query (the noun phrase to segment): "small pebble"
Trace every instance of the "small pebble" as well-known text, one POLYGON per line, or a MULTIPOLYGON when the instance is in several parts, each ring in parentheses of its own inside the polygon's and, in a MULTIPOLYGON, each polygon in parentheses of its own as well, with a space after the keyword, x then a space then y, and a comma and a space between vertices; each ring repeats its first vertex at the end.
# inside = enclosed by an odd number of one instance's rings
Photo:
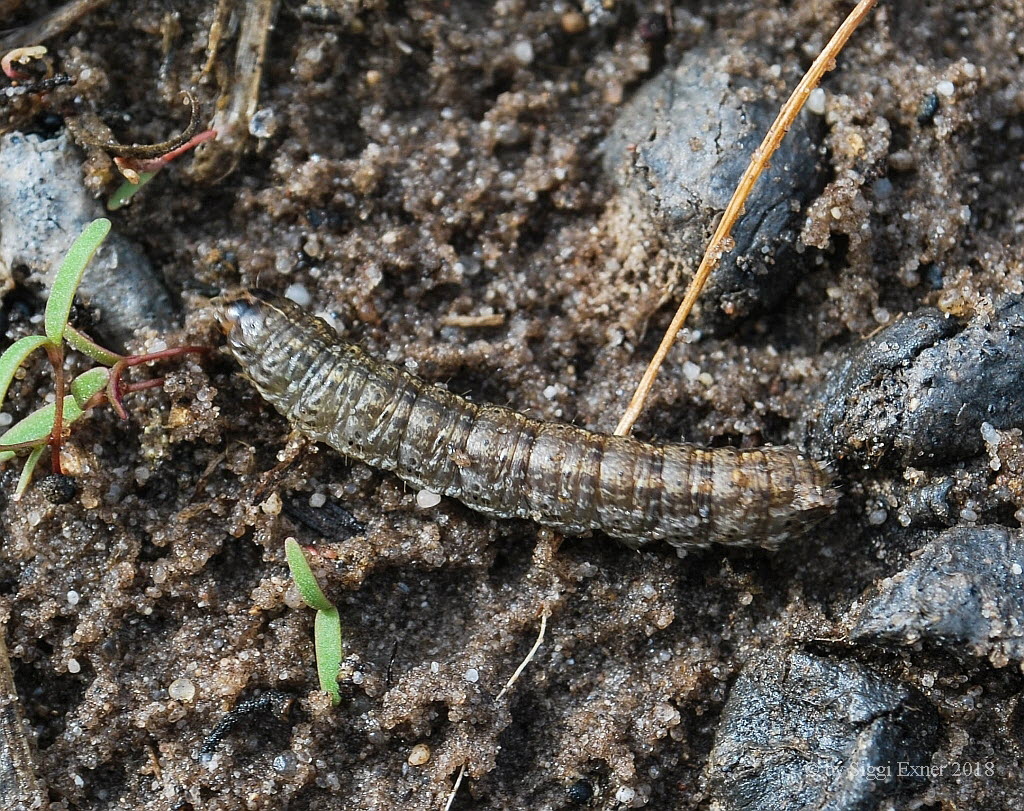
POLYGON ((583 805, 587 804, 593 799, 594 791, 590 783, 584 779, 580 779, 570 786, 567 791, 567 796, 570 802, 576 805, 583 805))
POLYGON ((67 667, 68 672, 72 674, 77 674, 81 672, 81 665, 76 658, 72 658, 68 660, 67 667))
POLYGON ((587 27, 587 21, 583 14, 577 11, 568 11, 561 18, 561 26, 564 32, 568 34, 578 34, 583 32, 587 27))
POLYGON ((67 592, 66 598, 69 605, 74 606, 78 604, 80 600, 80 596, 78 592, 73 590, 67 592))
POLYGON ((826 92, 821 88, 815 88, 809 95, 806 104, 808 111, 817 115, 823 115, 826 111, 826 92))
POLYGON ((191 702, 195 694, 195 687, 193 682, 186 678, 179 678, 172 681, 168 687, 168 693, 171 698, 178 701, 191 702))
POLYGON ((250 134, 259 139, 264 139, 272 137, 277 132, 277 123, 274 111, 270 108, 264 108, 255 112, 250 120, 249 129, 250 134))
POLYGON ((463 676, 466 681, 470 683, 477 683, 479 679, 479 671, 475 668, 468 668, 463 675, 463 676))
POLYGON ((532 44, 528 41, 519 41, 513 45, 512 51, 515 58, 521 65, 527 65, 531 64, 534 58, 534 52, 532 44))
POLYGON ((955 85, 950 80, 945 80, 937 83, 935 87, 935 91, 938 95, 949 98, 953 96, 955 92, 955 85))
POLYGON ((681 721, 681 716, 678 710, 670 704, 664 703, 659 703, 654 710, 656 720, 665 726, 670 727, 677 726, 681 721))
POLYGON ((441 500, 441 496, 429 490, 421 490, 417 493, 416 500, 418 509, 430 509, 437 506, 441 500))
POLYGON ((421 766, 429 762, 431 755, 430 747, 422 743, 414 746, 409 753, 407 761, 410 766, 421 766))
POLYGON ((303 284, 293 283, 286 288, 284 292, 284 296, 302 307, 308 307, 312 300, 311 296, 307 288, 303 284))
POLYGON ((295 754, 289 750, 275 757, 272 763, 274 771, 284 776, 290 776, 295 774, 298 760, 295 754))
POLYGON ((987 422, 983 422, 980 427, 981 434, 984 441, 989 444, 998 444, 1000 440, 1000 433, 993 425, 987 422))
POLYGON ((633 788, 626 786, 622 786, 616 791, 615 798, 616 801, 624 805, 629 805, 636 798, 636 792, 633 788))
POLYGON ((282 509, 282 501, 280 497, 277 493, 272 493, 260 506, 261 510, 266 514, 272 516, 280 514, 282 509))

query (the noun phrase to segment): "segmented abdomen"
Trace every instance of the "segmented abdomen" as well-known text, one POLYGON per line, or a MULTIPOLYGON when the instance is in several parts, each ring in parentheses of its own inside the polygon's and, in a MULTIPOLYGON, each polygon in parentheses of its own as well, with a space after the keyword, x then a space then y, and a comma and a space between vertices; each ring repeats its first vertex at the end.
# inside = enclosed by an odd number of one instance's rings
POLYGON ((682 547, 719 543, 773 547, 789 535, 831 511, 837 498, 826 467, 788 447, 703 449, 691 444, 651 444, 530 418, 504 407, 476 404, 365 354, 359 347, 341 341, 331 328, 287 300, 259 291, 240 293, 219 305, 218 313, 228 335, 228 344, 261 394, 303 433, 367 464, 391 471, 412 484, 457 499, 477 510, 494 516, 527 518, 570 534, 596 529, 635 545, 661 539, 682 547))

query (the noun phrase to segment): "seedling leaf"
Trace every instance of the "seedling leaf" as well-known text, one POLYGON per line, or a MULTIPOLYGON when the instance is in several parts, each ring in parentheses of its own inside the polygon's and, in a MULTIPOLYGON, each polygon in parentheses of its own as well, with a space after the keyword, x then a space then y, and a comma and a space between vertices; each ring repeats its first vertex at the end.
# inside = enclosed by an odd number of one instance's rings
MULTIPOLYGON (((0 446, 7 444, 16 444, 37 441, 44 446, 51 433, 54 421, 55 405, 51 403, 33 412, 17 423, 0 436, 0 446)), ((66 395, 63 402, 63 424, 69 425, 81 417, 83 412, 73 395, 66 395)), ((15 451, 0 451, 0 463, 15 457, 15 451)))
POLYGON ((36 468, 43 453, 46 449, 46 445, 39 445, 39 447, 35 447, 26 462, 21 474, 17 479, 17 485, 14 489, 14 502, 21 498, 29 487, 29 484, 32 480, 32 473, 36 468))
POLYGON ((139 183, 132 183, 126 180, 113 193, 108 199, 106 206, 108 211, 115 211, 128 203, 137 191, 149 182, 158 173, 155 171, 144 171, 138 173, 139 179, 139 183))
POLYGON ((95 367, 78 376, 71 384, 71 392, 80 407, 84 407, 86 402, 106 386, 109 375, 109 369, 102 367, 95 367))
POLYGON ((46 449, 46 445, 41 445, 32 450, 23 468, 16 487, 14 495, 14 500, 19 500, 30 484, 33 472, 39 460, 46 449))
POLYGON ((98 345, 87 336, 68 323, 65 328, 64 338, 72 348, 98 362, 111 367, 123 358, 121 356, 98 345))
POLYGON ((0 357, 0 405, 2 405, 9 387, 18 368, 33 351, 49 342, 45 336, 33 335, 21 338, 9 347, 0 357))
POLYGON ((46 334, 52 343, 58 344, 62 341, 74 297, 86 267, 109 232, 111 224, 107 218, 100 218, 89 223, 72 245, 65 257, 55 277, 46 306, 44 320, 46 334))
POLYGON ((334 608, 333 604, 327 599, 320 588, 301 548, 294 538, 285 538, 285 551, 290 572, 304 602, 309 606, 320 611, 328 611, 334 608))
POLYGON ((317 610, 314 623, 314 642, 318 676, 321 690, 329 693, 334 705, 339 704, 341 698, 337 680, 342 658, 342 634, 339 613, 335 607, 325 610, 317 610))

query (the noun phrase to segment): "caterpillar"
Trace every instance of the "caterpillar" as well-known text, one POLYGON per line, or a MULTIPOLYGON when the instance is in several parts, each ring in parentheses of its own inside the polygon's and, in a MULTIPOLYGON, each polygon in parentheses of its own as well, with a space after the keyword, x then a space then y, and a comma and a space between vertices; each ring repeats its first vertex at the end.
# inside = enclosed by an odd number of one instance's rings
POLYGON ((213 303, 229 349, 252 384, 298 431, 366 464, 395 473, 409 484, 457 499, 476 511, 501 518, 526 518, 571 535, 597 530, 636 547, 660 539, 680 548, 704 547, 712 543, 771 548, 831 512, 838 498, 828 467, 790 447, 724 448, 705 449, 693 444, 658 444, 594 432, 571 425, 532 419, 506 407, 475 403, 366 354, 359 346, 343 341, 328 324, 286 299, 254 288, 223 297, 213 303))

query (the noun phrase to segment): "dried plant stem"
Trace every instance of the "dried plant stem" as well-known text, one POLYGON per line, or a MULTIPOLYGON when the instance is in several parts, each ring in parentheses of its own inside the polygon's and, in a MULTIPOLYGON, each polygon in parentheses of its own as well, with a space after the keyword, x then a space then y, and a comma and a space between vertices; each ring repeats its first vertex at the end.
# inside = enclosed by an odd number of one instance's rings
POLYGON ((550 615, 550 611, 546 606, 541 616, 541 620, 539 632, 536 640, 527 655, 517 668, 504 686, 495 698, 496 701, 501 699, 514 684, 532 660, 536 654, 543 641, 546 629, 547 621, 550 615))
POLYGON ((465 763, 460 768, 455 782, 446 802, 444 809, 444 811, 450 811, 451 808, 454 802, 455 797, 463 779, 465 771, 465 763))
POLYGON ((5 642, 6 626, 0 623, 0 808, 43 808, 45 801, 44 788, 36 778, 32 750, 26 736, 26 729, 21 716, 19 697, 13 679, 8 653, 5 642))
POLYGON ((710 241, 696 273, 689 285, 683 299, 654 356, 650 362, 626 410, 615 429, 615 435, 622 436, 628 435, 640 414, 660 368, 712 271, 726 251, 731 230, 737 220, 752 189, 813 89, 817 86, 824 74, 835 67, 835 60, 849 38, 878 0, 860 0, 810 67, 785 104, 761 144, 755 151, 710 241))
POLYGON ((110 0, 72 0, 48 14, 25 26, 13 30, 0 40, 0 51, 6 51, 18 47, 38 44, 63 32, 84 16, 109 4, 110 0))
MULTIPOLYGON (((250 136, 249 127, 258 105, 260 84, 267 52, 269 34, 273 26, 280 0, 252 0, 242 6, 235 60, 228 86, 223 88, 216 104, 216 112, 211 127, 219 133, 217 140, 208 142, 196 156, 194 177, 201 182, 215 182, 230 174, 238 163, 250 136)), ((208 64, 216 58, 212 41, 208 64)), ((216 25, 221 18, 218 10, 216 25)))

